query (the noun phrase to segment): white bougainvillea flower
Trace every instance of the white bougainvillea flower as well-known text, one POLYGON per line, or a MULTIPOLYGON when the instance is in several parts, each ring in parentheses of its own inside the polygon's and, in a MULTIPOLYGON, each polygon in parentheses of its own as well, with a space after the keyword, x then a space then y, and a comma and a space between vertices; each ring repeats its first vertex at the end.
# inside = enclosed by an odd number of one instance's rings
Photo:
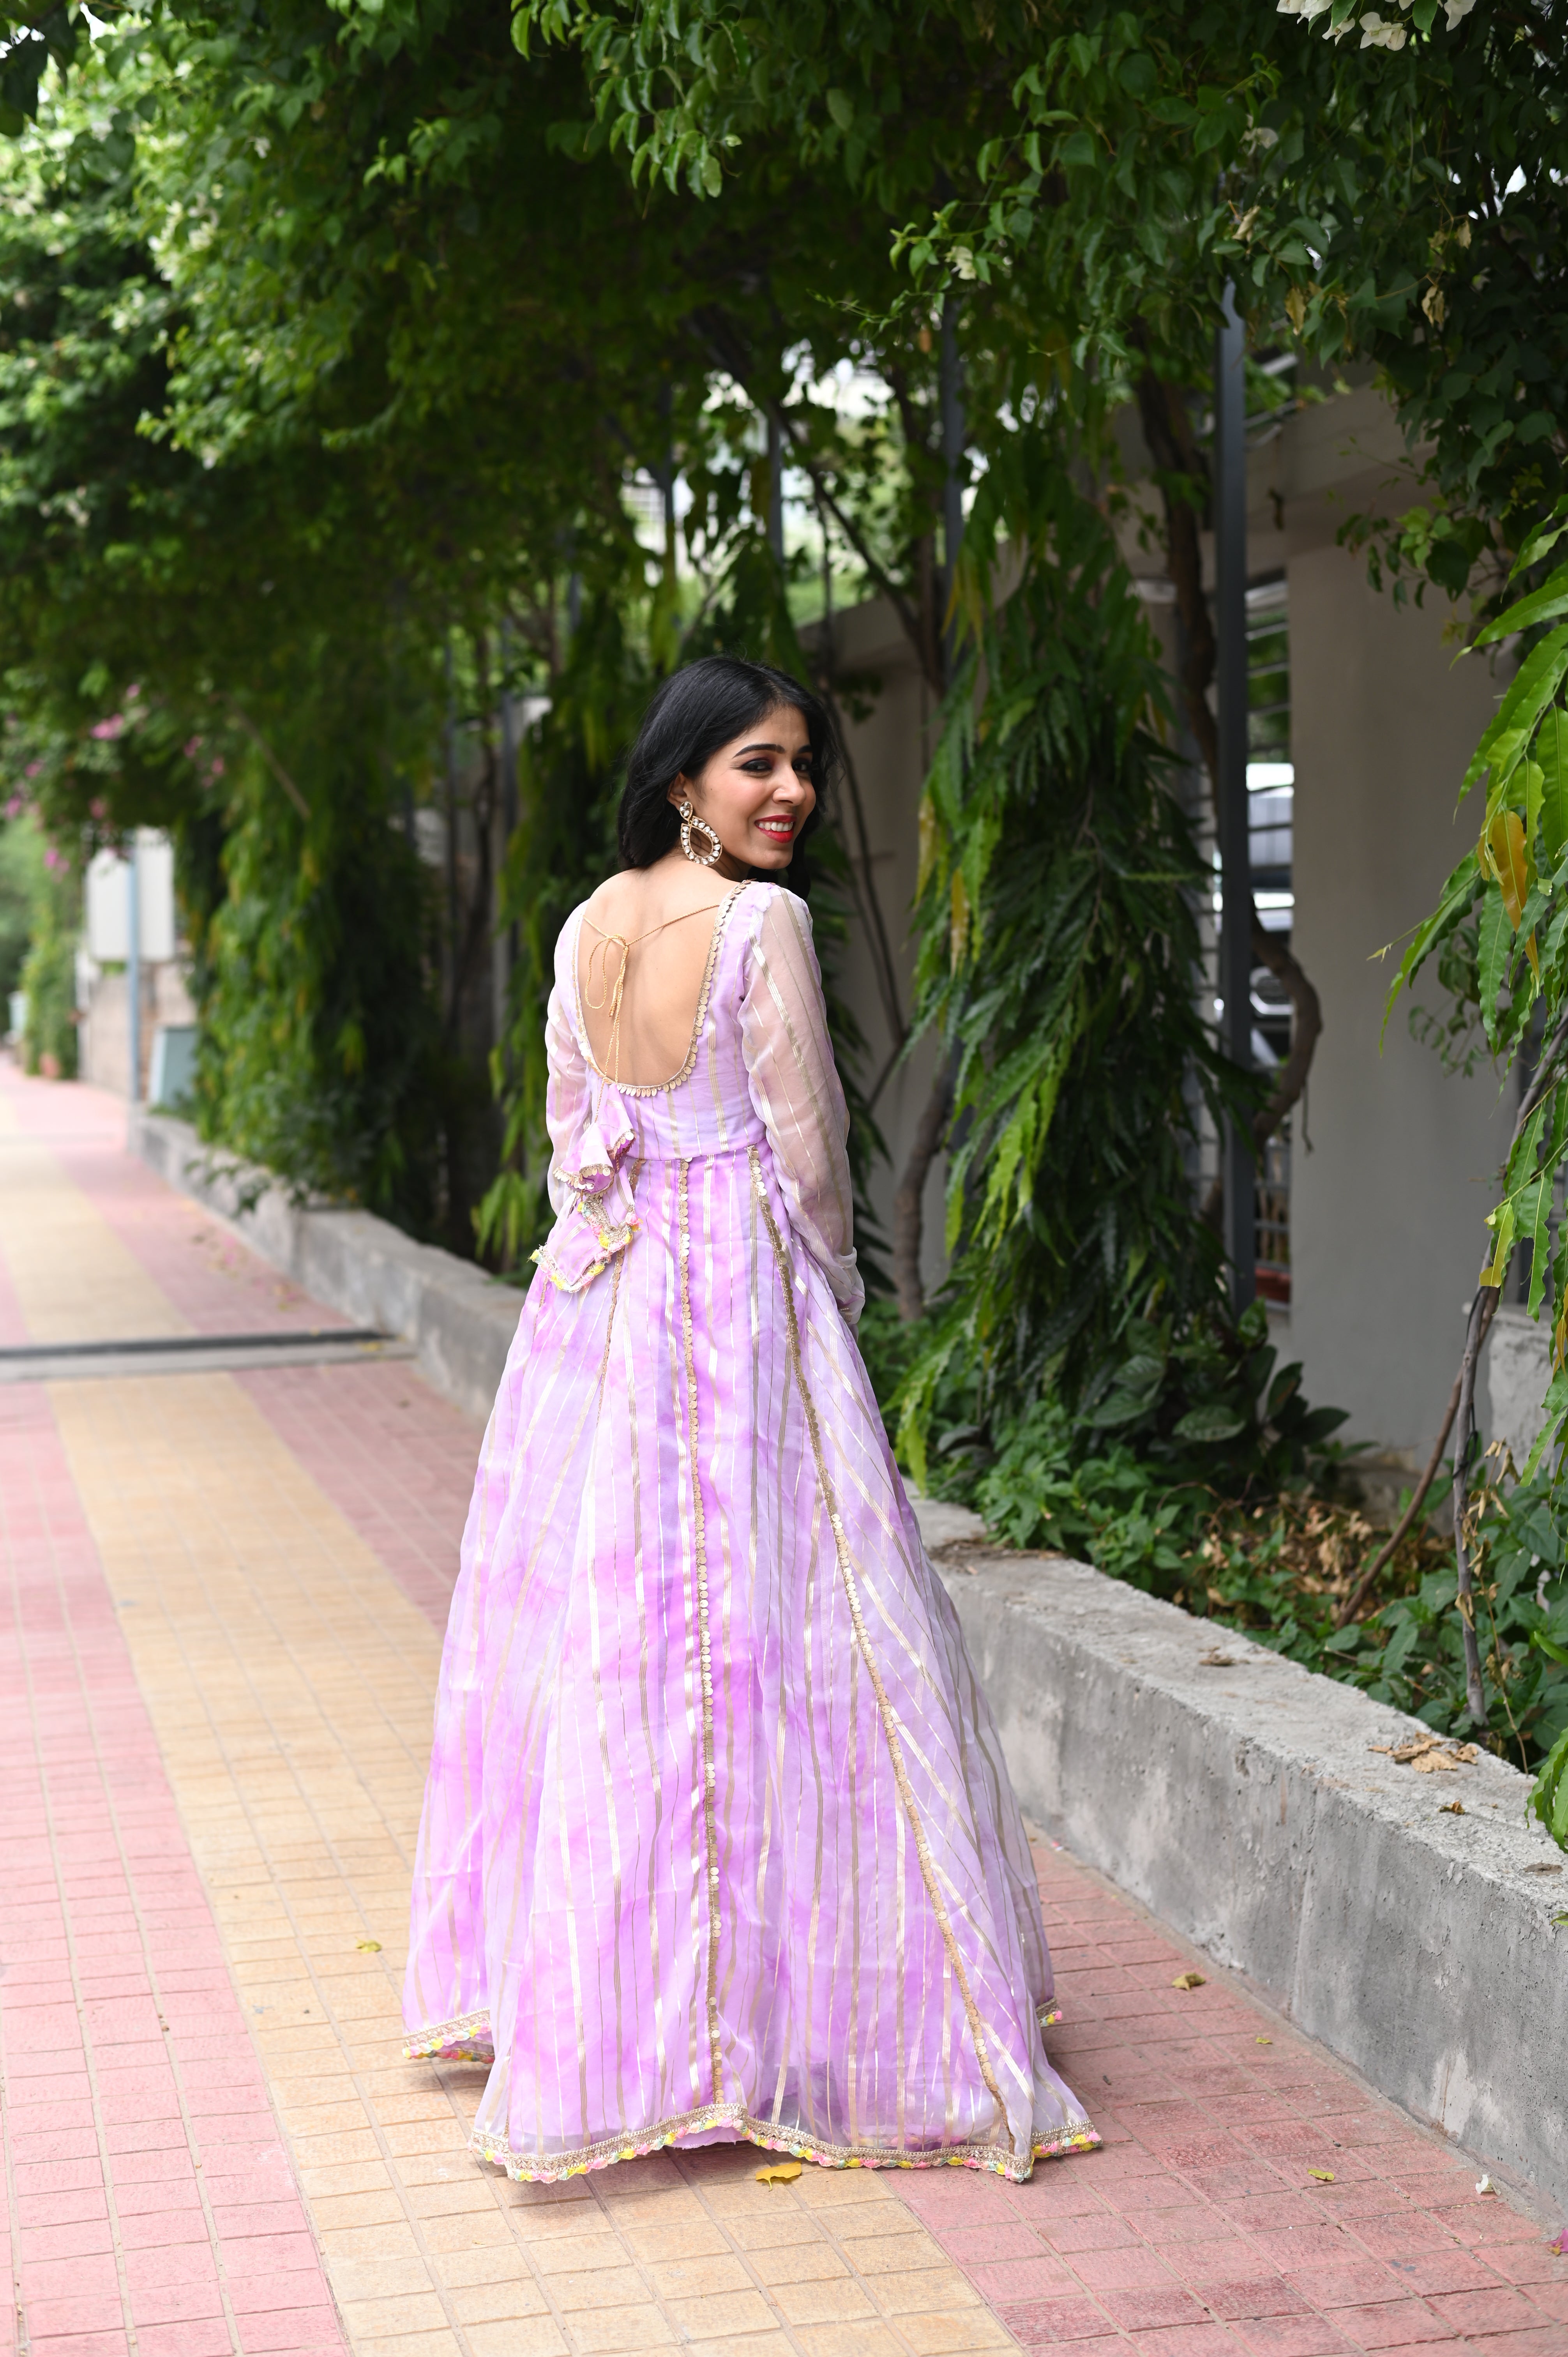
POLYGON ((1252 125, 1244 135, 1241 143, 1243 149, 1254 156, 1264 153, 1278 142, 1279 135, 1277 132, 1264 125, 1252 125))
POLYGON ((1447 29, 1453 32, 1477 4, 1477 0, 1444 0, 1447 29))
POLYGON ((1385 20, 1378 10, 1370 9, 1360 19, 1361 40, 1359 48, 1378 48, 1396 51, 1403 47, 1407 37, 1405 27, 1395 20, 1385 20))

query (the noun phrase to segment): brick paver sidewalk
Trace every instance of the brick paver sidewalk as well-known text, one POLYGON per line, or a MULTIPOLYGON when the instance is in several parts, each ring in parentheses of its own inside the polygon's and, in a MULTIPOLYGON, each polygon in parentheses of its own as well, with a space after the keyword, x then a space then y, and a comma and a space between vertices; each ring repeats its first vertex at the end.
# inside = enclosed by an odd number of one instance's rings
MULTIPOLYGON (((479 2074, 401 2061, 398 2006, 408 1880, 443 1620, 478 1434, 403 1363, 0 1385, 0 2097, 15 2300, 0 2325, 42 2357, 216 2357, 352 2350, 357 2357, 571 2357, 694 2345, 704 2357, 941 2357, 1012 2345, 1070 2344, 1081 2357, 1301 2357, 1414 2347, 1568 2357, 1568 2269, 1539 2217, 1476 2188, 1476 2165, 1402 2117, 1207 1964, 1201 1988, 1174 1989, 1190 1953, 1067 1855, 1041 1846, 1041 1887, 1066 2014, 1051 2049, 1106 2137, 1103 2151, 1043 2166, 1021 2189, 960 2172, 806 2172, 791 2186, 759 2185, 749 2149, 660 2157, 544 2190, 510 2186, 464 2153, 479 2074)), ((27 1082, 0 1067, 0 1344, 333 1322, 123 1153, 123 1111, 88 1090, 27 1082)))

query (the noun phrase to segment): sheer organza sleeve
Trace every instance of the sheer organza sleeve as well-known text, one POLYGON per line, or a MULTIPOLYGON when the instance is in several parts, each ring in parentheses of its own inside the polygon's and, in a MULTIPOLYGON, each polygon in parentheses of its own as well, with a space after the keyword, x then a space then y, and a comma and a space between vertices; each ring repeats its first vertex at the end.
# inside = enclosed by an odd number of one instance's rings
POLYGON ((766 1129, 793 1232, 824 1275, 843 1312, 854 1324, 865 1300, 853 1243, 853 1200, 847 1151, 848 1114, 829 1039, 821 978, 806 905, 787 889, 772 892, 753 948, 741 1010, 741 1025, 752 1101, 766 1129))
POLYGON ((570 923, 563 927, 557 944, 554 982, 547 1008, 546 1040, 548 1068, 545 1114, 552 1149, 547 1188, 552 1207, 558 1219, 575 1198, 564 1173, 577 1168, 579 1143, 591 1116, 590 1087, 587 1066, 577 1041, 569 1009, 575 979, 574 969, 577 927, 570 923))

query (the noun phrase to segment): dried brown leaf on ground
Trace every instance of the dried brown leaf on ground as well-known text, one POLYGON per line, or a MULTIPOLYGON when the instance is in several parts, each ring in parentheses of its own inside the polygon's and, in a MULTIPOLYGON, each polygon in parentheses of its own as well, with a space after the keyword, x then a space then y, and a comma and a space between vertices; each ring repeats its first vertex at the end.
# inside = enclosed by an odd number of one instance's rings
POLYGON ((1176 1976, 1172 1983, 1173 1987, 1185 1991, 1189 1991, 1207 1985, 1204 1976, 1195 1971, 1188 1971, 1176 1976))

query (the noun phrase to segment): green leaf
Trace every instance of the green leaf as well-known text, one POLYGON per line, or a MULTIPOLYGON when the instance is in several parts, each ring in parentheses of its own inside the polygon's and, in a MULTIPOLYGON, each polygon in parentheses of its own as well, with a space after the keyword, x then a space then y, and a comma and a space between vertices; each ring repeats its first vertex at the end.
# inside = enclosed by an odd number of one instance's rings
POLYGON ((1568 629, 1560 629, 1545 637, 1530 652, 1501 702, 1497 716, 1484 734, 1466 770, 1461 790, 1461 799, 1487 769, 1493 770, 1492 787, 1506 778, 1530 741, 1542 713, 1553 699, 1568 667, 1568 629))
POLYGON ((853 101, 842 88, 830 88, 826 94, 826 102, 830 117, 841 131, 848 132, 854 124, 855 112, 853 101))
POLYGON ((1506 609, 1478 633, 1473 643, 1477 649, 1568 612, 1568 565, 1558 567, 1540 588, 1506 609))
POLYGON ((1243 1429, 1247 1421, 1245 1415, 1222 1403, 1211 1403, 1194 1408, 1179 1420, 1174 1428, 1175 1438, 1204 1443, 1214 1443, 1233 1437, 1243 1429))
POLYGON ((1533 748, 1542 778, 1541 810, 1541 839, 1546 853, 1545 866, 1555 867, 1568 845, 1568 715, 1555 703, 1543 717, 1533 748))
POLYGON ((1545 1452, 1551 1444, 1568 1410, 1568 1365, 1554 1372, 1542 1404, 1542 1422, 1530 1450, 1522 1478, 1526 1480, 1532 1480, 1545 1452))
POLYGON ((1514 935, 1500 891, 1488 887, 1483 905, 1479 931, 1479 1008, 1482 1023, 1489 1043, 1495 1046, 1498 997, 1502 992, 1510 962, 1514 935))
POLYGON ((1568 1848, 1568 1730, 1559 1738, 1541 1768, 1528 1806, 1537 1815, 1561 1847, 1568 1848))

